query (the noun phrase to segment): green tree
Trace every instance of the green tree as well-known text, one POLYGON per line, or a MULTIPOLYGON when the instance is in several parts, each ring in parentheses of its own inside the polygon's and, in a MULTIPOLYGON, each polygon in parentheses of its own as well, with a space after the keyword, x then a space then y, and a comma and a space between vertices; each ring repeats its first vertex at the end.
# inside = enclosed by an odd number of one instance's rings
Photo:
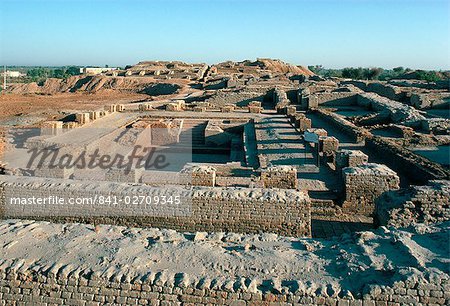
POLYGON ((404 73, 405 71, 406 70, 402 67, 401 66, 393 68, 393 72, 397 75, 400 75, 404 73))
POLYGON ((37 67, 39 68, 33 68, 28 70, 27 72, 27 76, 30 77, 31 80, 36 82, 44 80, 49 77, 51 73, 50 69, 41 67, 37 67))
POLYGON ((440 78, 437 72, 435 71, 431 71, 417 70, 416 73, 416 77, 417 79, 426 81, 430 82, 434 82, 440 80, 440 78))
POLYGON ((364 77, 364 72, 362 68, 360 67, 356 68, 349 67, 342 69, 342 77, 346 78, 357 79, 363 79, 364 77))
POLYGON ((367 73, 367 79, 372 80, 377 80, 380 76, 382 74, 383 70, 382 68, 371 68, 367 73))
POLYGON ((56 78, 64 78, 65 76, 65 71, 62 69, 54 69, 51 74, 51 77, 56 78))
POLYGON ((78 67, 72 66, 68 68, 67 67, 66 73, 68 76, 72 76, 79 75, 80 73, 80 69, 78 67))

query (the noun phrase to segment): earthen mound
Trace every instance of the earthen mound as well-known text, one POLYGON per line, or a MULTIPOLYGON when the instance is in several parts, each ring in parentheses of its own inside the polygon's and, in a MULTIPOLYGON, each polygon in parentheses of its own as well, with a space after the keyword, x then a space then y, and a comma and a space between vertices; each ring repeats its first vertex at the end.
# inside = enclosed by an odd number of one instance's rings
POLYGON ((290 73, 311 76, 315 74, 308 69, 308 68, 301 66, 297 66, 283 62, 283 61, 275 59, 258 59, 250 65, 255 65, 260 67, 260 68, 265 70, 269 70, 275 73, 290 73))
POLYGON ((66 79, 59 79, 49 78, 42 85, 35 82, 24 84, 19 83, 15 84, 10 84, 9 91, 18 94, 44 94, 48 95, 67 92, 78 92, 95 93, 110 90, 115 90, 138 93, 145 93, 151 95, 163 95, 176 93, 182 86, 175 84, 157 83, 153 78, 147 77, 127 77, 95 76, 76 76, 66 79))

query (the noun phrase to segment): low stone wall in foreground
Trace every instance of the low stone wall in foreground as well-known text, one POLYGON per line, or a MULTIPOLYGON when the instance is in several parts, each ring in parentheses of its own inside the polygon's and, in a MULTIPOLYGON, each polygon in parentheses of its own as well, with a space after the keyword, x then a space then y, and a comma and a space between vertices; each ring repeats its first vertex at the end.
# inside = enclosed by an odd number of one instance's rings
POLYGON ((288 238, 271 235, 241 235, 230 233, 200 233, 188 235, 166 230, 130 228, 114 226, 93 226, 81 224, 51 224, 44 222, 7 220, 0 223, 0 242, 2 254, 0 261, 0 300, 3 305, 102 305, 106 304, 135 305, 313 305, 357 306, 395 305, 448 305, 450 301, 450 277, 443 257, 446 245, 434 243, 427 249, 427 241, 446 239, 450 224, 392 231, 386 229, 343 236, 332 241, 288 238), (421 245, 413 251, 408 250, 412 243, 421 245), (435 256, 433 260, 424 260, 424 256, 435 256))
POLYGON ((135 184, 104 182, 93 182, 4 175, 0 177, 0 210, 2 217, 19 218, 37 218, 45 220, 90 222, 134 226, 149 226, 191 231, 231 231, 243 233, 271 232, 289 236, 311 236, 311 223, 310 200, 307 194, 296 190, 276 190, 257 188, 194 187, 190 188, 177 186, 157 187, 135 184), (48 203, 44 205, 11 202, 12 198, 28 199, 33 198, 59 197, 65 200, 63 204, 48 203), (70 199, 83 199, 82 203, 69 204, 70 199))

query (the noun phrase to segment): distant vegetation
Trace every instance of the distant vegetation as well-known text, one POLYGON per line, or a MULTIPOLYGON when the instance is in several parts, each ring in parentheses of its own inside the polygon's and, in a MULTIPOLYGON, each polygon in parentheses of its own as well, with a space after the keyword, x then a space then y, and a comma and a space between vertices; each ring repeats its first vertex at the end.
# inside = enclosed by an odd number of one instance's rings
POLYGON ((62 79, 70 77, 76 75, 80 75, 80 68, 73 66, 69 67, 47 68, 42 67, 32 68, 27 70, 26 74, 30 81, 35 82, 39 82, 44 81, 48 78, 57 78, 62 79))
POLYGON ((42 67, 36 66, 32 67, 28 66, 7 66, 7 69, 13 71, 18 71, 26 76, 8 78, 8 82, 17 83, 25 83, 36 82, 40 84, 44 83, 47 78, 53 78, 64 79, 76 75, 80 75, 80 67, 74 66, 50 67, 42 67))
POLYGON ((341 69, 327 69, 320 65, 307 67, 316 74, 326 77, 338 77, 355 79, 360 80, 384 80, 405 78, 422 80, 432 82, 447 79, 449 78, 449 72, 414 70, 408 68, 398 67, 392 69, 374 68, 361 68, 363 67, 354 68, 350 67, 341 69))

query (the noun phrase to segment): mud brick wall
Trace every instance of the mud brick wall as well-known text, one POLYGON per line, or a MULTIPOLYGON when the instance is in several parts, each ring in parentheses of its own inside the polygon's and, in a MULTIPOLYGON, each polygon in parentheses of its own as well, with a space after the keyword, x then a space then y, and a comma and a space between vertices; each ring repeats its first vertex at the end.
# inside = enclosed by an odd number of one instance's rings
POLYGON ((397 227, 404 227, 418 223, 424 223, 428 224, 449 221, 450 219, 450 181, 444 180, 435 180, 424 186, 413 186, 409 188, 387 193, 380 197, 376 202, 376 220, 381 225, 387 225, 397 227))
POLYGON ((109 112, 112 113, 117 111, 117 106, 114 104, 110 104, 112 105, 105 106, 104 109, 109 112))
POLYGON ((327 130, 320 128, 311 128, 307 130, 307 132, 316 134, 317 135, 320 137, 326 137, 328 134, 327 130))
POLYGON ((351 80, 346 80, 339 83, 342 85, 352 85, 364 91, 367 91, 367 87, 368 83, 367 81, 351 80))
POLYGON ((180 174, 182 182, 195 186, 205 186, 214 187, 216 178, 216 172, 215 168, 209 166, 203 165, 189 165, 182 169, 180 174))
POLYGON ((46 121, 41 124, 41 135, 57 135, 61 133, 62 133, 63 129, 63 124, 65 124, 61 121, 46 121))
POLYGON ((366 147, 371 151, 384 160, 382 162, 397 172, 405 175, 412 183, 421 184, 426 184, 428 180, 439 179, 449 179, 450 171, 444 168, 440 165, 429 160, 424 157, 420 156, 405 148, 390 141, 377 136, 375 136, 370 139, 366 139, 366 147))
POLYGON ((300 132, 303 132, 310 128, 311 128, 312 124, 311 123, 311 119, 307 118, 303 115, 296 115, 295 118, 295 127, 299 129, 300 132))
POLYGON ((250 89, 247 91, 239 91, 239 92, 223 90, 219 90, 216 94, 209 98, 204 101, 207 102, 211 105, 218 106, 229 104, 240 106, 245 106, 251 101, 262 101, 265 95, 268 90, 264 89, 258 91, 250 89))
POLYGON ((233 105, 226 105, 221 107, 221 112, 233 112, 235 108, 235 106, 233 105))
POLYGON ((140 180, 142 175, 142 171, 139 169, 124 169, 112 168, 107 171, 105 175, 105 179, 108 181, 117 182, 121 182, 138 183, 140 180))
POLYGON ((343 212, 355 212, 370 216, 374 213, 375 207, 375 199, 377 198, 386 191, 399 189, 400 180, 396 173, 384 165, 374 164, 370 163, 356 167, 350 167, 342 169, 345 188, 345 200, 343 204, 343 212))
POLYGON ((181 183, 181 179, 179 173, 180 172, 162 171, 144 170, 140 172, 142 173, 142 174, 140 182, 151 186, 177 185, 181 183))
POLYGON ((205 107, 195 106, 193 109, 194 112, 206 112, 207 108, 205 107))
POLYGON ((93 111, 89 113, 89 117, 91 121, 97 120, 98 119, 102 117, 102 112, 98 111, 93 111))
POLYGON ((71 129, 76 128, 80 125, 76 122, 67 122, 63 124, 63 128, 66 129, 71 129))
POLYGON ((160 122, 151 126, 151 145, 165 145, 178 143, 181 131, 181 126, 173 126, 168 123, 160 122))
POLYGON ((299 88, 297 91, 297 104, 299 104, 302 110, 308 110, 309 96, 311 93, 310 87, 307 87, 303 88, 299 88))
POLYGON ((383 96, 390 99, 398 101, 401 101, 405 99, 407 91, 401 88, 394 85, 389 84, 385 84, 377 82, 371 82, 373 83, 368 83, 367 87, 367 91, 376 93, 381 96, 383 96))
POLYGON ((420 109, 433 108, 441 108, 448 107, 450 103, 450 94, 448 93, 427 93, 417 94, 413 93, 415 94, 411 94, 410 100, 410 104, 416 108, 420 109))
POLYGON ((368 163, 368 155, 364 154, 362 151, 358 150, 341 150, 336 153, 335 160, 335 165, 336 169, 341 169, 347 167, 353 167, 363 165, 368 163))
POLYGON ((440 118, 428 118, 426 119, 421 121, 421 129, 428 133, 447 135, 450 133, 450 119, 440 118))
POLYGON ((361 93, 357 95, 357 105, 365 107, 384 113, 389 114, 389 119, 394 123, 402 122, 407 121, 413 123, 417 122, 426 118, 421 113, 411 106, 402 103, 397 101, 386 98, 374 93, 361 93))
POLYGON ((408 91, 403 88, 391 84, 372 81, 363 81, 352 80, 346 81, 341 82, 341 85, 348 85, 350 84, 364 91, 369 92, 373 92, 390 99, 400 101, 406 98, 406 92, 408 91))
POLYGON ((143 104, 139 104, 138 108, 140 112, 141 111, 153 110, 153 108, 152 104, 148 103, 141 103, 143 104))
POLYGON ((357 126, 351 122, 334 113, 318 109, 314 112, 319 115, 323 119, 330 123, 336 128, 351 137, 353 141, 360 142, 364 141, 367 137, 371 137, 370 132, 363 128, 357 126))
POLYGON ((295 115, 296 111, 296 106, 287 106, 285 112, 287 116, 290 116, 295 115))
POLYGON ((72 169, 61 168, 57 167, 53 168, 48 167, 48 166, 43 165, 40 167, 35 169, 34 171, 34 175, 40 177, 46 177, 55 178, 68 179, 73 174, 74 170, 72 169))
POLYGON ((321 150, 325 156, 333 156, 335 152, 339 149, 339 142, 337 138, 330 136, 323 136, 321 137, 320 138, 321 150))
POLYGON ((90 119, 89 113, 79 113, 77 114, 76 115, 76 122, 77 122, 82 125, 87 123, 91 120, 90 119))
POLYGON ((265 188, 271 188, 292 189, 297 189, 297 171, 294 167, 286 166, 274 166, 269 168, 261 170, 261 180, 265 188))
POLYGON ((273 100, 277 113, 284 113, 285 109, 285 107, 289 105, 290 103, 290 101, 287 96, 286 91, 283 90, 279 88, 275 88, 273 92, 273 100))
POLYGON ((248 107, 249 113, 261 113, 262 109, 262 107, 258 106, 253 106, 249 105, 248 107))
POLYGON ((289 101, 288 100, 287 95, 285 91, 279 88, 275 88, 273 92, 273 102, 276 104, 285 100, 289 101))
POLYGON ((304 193, 294 190, 273 190, 260 188, 178 187, 152 187, 144 185, 130 185, 123 183, 97 182, 86 182, 45 178, 4 176, 0 177, 0 210, 3 218, 31 218, 62 222, 91 222, 132 226, 146 226, 166 228, 188 231, 230 231, 244 233, 271 232, 288 236, 311 236, 310 198, 304 193), (10 204, 9 199, 13 197, 41 197, 57 196, 61 198, 88 198, 114 196, 120 199, 139 195, 150 196, 180 196, 181 204, 171 203, 155 206, 122 202, 114 203, 84 202, 80 204, 26 205, 10 204))
POLYGON ((309 95, 307 103, 307 109, 320 107, 318 106, 327 102, 332 103, 338 103, 341 105, 355 105, 357 100, 356 99, 356 93, 352 92, 337 92, 333 93, 317 93, 309 95))
POLYGON ((448 287, 450 283, 448 275, 441 273, 432 274, 427 277, 408 276, 388 285, 366 285, 363 293, 355 297, 351 294, 335 293, 305 284, 300 280, 283 281, 279 284, 263 285, 261 280, 254 278, 214 279, 191 279, 184 273, 170 275, 166 273, 149 271, 146 275, 130 275, 125 272, 110 276, 76 266, 61 266, 55 263, 53 267, 44 267, 37 265, 19 264, 12 262, 4 262, 0 267, 0 301, 5 305, 74 305, 97 306, 107 304, 134 305, 224 305, 246 306, 251 305, 284 306, 305 305, 362 306, 391 305, 395 306, 408 305, 448 305, 450 298, 448 287))
POLYGON ((248 106, 254 106, 261 107, 262 105, 261 101, 252 101, 248 103, 248 106))
POLYGON ((390 130, 398 135, 403 138, 410 138, 414 136, 415 134, 415 132, 413 128, 400 125, 392 124, 394 125, 390 125, 389 128, 390 130))
POLYGON ((240 177, 243 176, 248 177, 253 174, 253 169, 249 167, 242 166, 240 162, 229 162, 227 163, 208 163, 207 165, 215 169, 216 174, 216 178, 220 176, 223 177, 230 177, 238 175, 236 176, 240 177))

